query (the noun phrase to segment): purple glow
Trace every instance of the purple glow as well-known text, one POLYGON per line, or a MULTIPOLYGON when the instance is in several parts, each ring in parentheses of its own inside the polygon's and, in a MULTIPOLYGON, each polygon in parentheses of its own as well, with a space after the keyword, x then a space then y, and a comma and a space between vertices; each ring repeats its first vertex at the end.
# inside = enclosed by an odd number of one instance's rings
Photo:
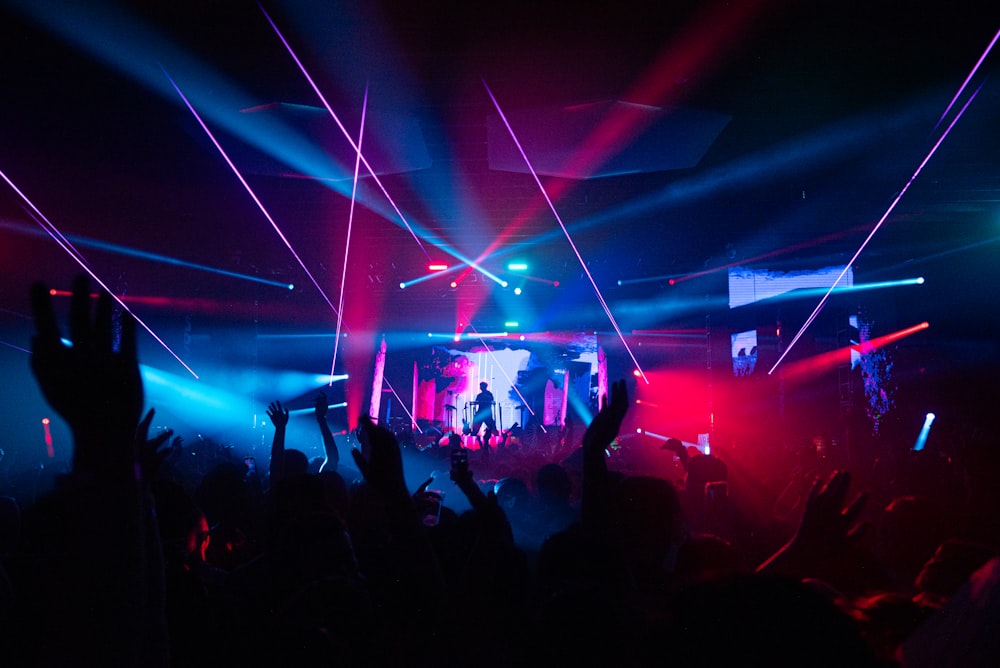
POLYGON ((37 219, 30 211, 25 211, 51 236, 54 232, 61 240, 60 245, 77 258, 83 259, 82 255, 73 245, 44 215, 4 173, 0 170, 0 175, 7 183, 37 215, 37 219), (45 222, 45 226, 40 222, 39 218, 45 222))
POLYGON ((648 380, 627 342, 599 289, 591 273, 587 267, 561 218, 509 123, 492 92, 484 79, 483 84, 498 113, 500 118, 507 129, 526 165, 531 173, 543 196, 567 239, 583 270, 589 280, 600 303, 638 371, 645 382, 649 384, 648 380))
POLYGON ((822 309, 837 285, 860 255, 905 194, 955 125, 978 94, 982 86, 981 84, 963 106, 930 150, 907 182, 894 199, 890 205, 834 282, 824 295, 812 313, 780 356, 768 373, 770 376, 780 364, 818 315, 822 309))
POLYGON ((96 282, 141 326, 195 378, 200 378, 159 336, 126 305, 89 267, 83 258, 58 230, 8 177, 0 169, 0 175, 23 200, 30 206, 33 211, 38 212, 38 217, 29 211, 28 213, 43 230, 79 264, 84 271, 96 282))
POLYGON ((964 91, 966 87, 990 52, 1000 37, 1000 31, 999 29, 989 44, 955 95, 942 114, 934 128, 936 130, 964 91))
POLYGON ((335 366, 337 358, 342 324, 343 320, 344 298, 348 260, 352 231, 361 155, 361 146, 363 138, 368 98, 368 88, 366 84, 359 131, 358 146, 353 182, 345 246, 345 252, 338 305, 338 314, 336 330, 335 346, 331 366, 331 379, 330 386, 332 386, 332 377, 335 373, 335 366))
POLYGON ((430 256, 402 213, 393 200, 373 169, 363 155, 359 144, 356 144, 351 136, 331 107, 317 85, 266 10, 258 2, 258 6, 288 52, 344 136, 356 152, 360 161, 364 165, 395 211, 406 228, 411 234, 425 256, 430 260, 430 256))
POLYGON ((290 243, 243 176, 221 146, 203 120, 184 94, 168 73, 164 69, 164 74, 226 162, 255 203, 297 261, 300 266, 334 312, 339 318, 339 313, 290 243))

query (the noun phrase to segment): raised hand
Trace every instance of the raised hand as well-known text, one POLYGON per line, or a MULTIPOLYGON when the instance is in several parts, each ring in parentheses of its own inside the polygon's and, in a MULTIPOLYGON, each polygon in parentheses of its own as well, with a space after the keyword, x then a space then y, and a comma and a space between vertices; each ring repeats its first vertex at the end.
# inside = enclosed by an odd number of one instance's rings
POLYGON ((836 550, 855 543, 866 529, 868 525, 856 523, 867 501, 867 494, 861 493, 850 504, 846 504, 847 492, 850 485, 850 473, 843 471, 835 471, 824 485, 819 479, 815 481, 810 491, 805 510, 797 533, 794 539, 802 548, 821 553, 830 550, 836 550))
POLYGON ((836 470, 825 483, 817 479, 809 494, 802 520, 794 537, 759 567, 757 571, 770 571, 783 572, 805 577, 814 576, 816 567, 823 562, 839 554, 859 540, 869 525, 857 522, 868 498, 866 494, 860 494, 850 503, 846 502, 850 481, 850 473, 836 470))
MULTIPOLYGON (((152 438, 147 435, 156 410, 151 408, 146 414, 137 428, 135 438, 138 456, 138 460, 142 479, 146 481, 151 481, 155 479, 164 462, 173 451, 172 447, 160 449, 173 435, 173 429, 168 429, 160 432, 152 438)), ((174 443, 181 437, 178 436, 174 443)))
POLYGON ((327 398, 323 392, 319 392, 316 397, 315 402, 315 416, 317 420, 324 420, 328 411, 329 406, 327 398))
POLYGON ((37 331, 32 341, 31 367, 43 395, 51 406, 68 424, 74 436, 74 472, 134 474, 135 452, 134 437, 143 406, 143 387, 137 358, 135 321, 126 312, 121 319, 121 341, 118 351, 113 347, 112 300, 108 293, 99 295, 95 316, 91 319, 89 280, 84 275, 74 280, 69 319, 71 345, 63 344, 48 288, 40 282, 31 287, 31 299, 37 331))
POLYGON ((589 425, 583 437, 584 468, 581 507, 581 518, 586 526, 592 529, 602 531, 607 529, 610 521, 608 472, 605 457, 605 451, 618 435, 628 408, 628 395, 625 380, 614 382, 610 389, 610 398, 605 397, 602 403, 602 408, 589 425))
POLYGON ((629 404, 627 388, 624 380, 614 382, 610 389, 610 398, 604 397, 601 409, 592 421, 584 435, 583 444, 585 451, 603 450, 609 446, 619 434, 620 428, 628 409, 629 404))
POLYGON ((323 392, 319 392, 315 400, 315 417, 320 430, 324 445, 326 459, 320 469, 322 471, 331 470, 335 471, 339 464, 340 456, 335 440, 330 430, 326 417, 329 407, 328 401, 326 396, 323 392))
POLYGON ((360 472, 371 485, 385 494, 395 496, 401 494, 408 497, 404 476, 401 452, 395 436, 388 430, 375 424, 366 416, 361 416, 358 424, 367 447, 367 456, 357 449, 350 451, 360 472))
POLYGON ((276 429, 283 428, 287 426, 289 419, 289 413, 287 408, 283 407, 280 401, 275 401, 270 403, 267 409, 267 413, 273 424, 276 429))

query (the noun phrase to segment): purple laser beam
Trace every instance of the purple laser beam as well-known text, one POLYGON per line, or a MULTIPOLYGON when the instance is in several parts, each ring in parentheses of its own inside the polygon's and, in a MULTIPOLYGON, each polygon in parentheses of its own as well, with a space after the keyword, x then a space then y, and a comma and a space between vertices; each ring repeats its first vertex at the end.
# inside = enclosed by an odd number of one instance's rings
POLYGON ((483 79, 483 84, 501 119, 508 131, 540 190, 550 209, 554 215, 590 282, 601 305, 638 371, 646 384, 650 382, 643 371, 627 342, 599 289, 596 282, 581 256, 566 227, 545 189, 501 108, 489 87, 483 79))
POLYGON ((934 127, 935 131, 955 104, 969 83, 1000 37, 1000 31, 999 29, 963 83, 942 114, 938 121, 934 127))
POLYGON ((188 99, 167 72, 163 70, 165 75, 185 104, 250 196, 304 271, 331 309, 339 316, 339 312, 330 300, 267 210, 247 182, 188 99))
POLYGON ((780 364, 807 329, 817 317, 837 285, 860 255, 894 209, 939 147, 980 91, 981 84, 966 102, 922 161, 905 185, 897 195, 842 271, 833 284, 824 295, 812 313, 780 356, 768 373, 770 376, 780 364))
POLYGON ((349 252, 352 232, 353 220, 360 167, 361 149, 364 133, 365 122, 368 98, 368 86, 366 85, 359 131, 358 146, 354 175, 346 236, 345 252, 340 290, 338 315, 336 331, 335 345, 331 367, 331 376, 330 387, 331 385, 338 353, 341 328, 343 320, 344 296, 349 252))
POLYGON ((262 5, 258 2, 258 6, 288 52, 340 130, 357 154, 369 173, 416 242, 429 261, 430 256, 421 242, 371 166, 361 153, 360 146, 356 144, 351 136, 329 104, 317 85, 300 60, 280 30, 262 5))
POLYGON ((191 374, 198 380, 199 376, 140 318, 91 270, 87 263, 58 230, 17 186, 0 169, 0 176, 29 206, 33 211, 38 212, 38 218, 29 210, 28 215, 62 248, 66 251, 75 262, 96 282, 141 326, 191 374))

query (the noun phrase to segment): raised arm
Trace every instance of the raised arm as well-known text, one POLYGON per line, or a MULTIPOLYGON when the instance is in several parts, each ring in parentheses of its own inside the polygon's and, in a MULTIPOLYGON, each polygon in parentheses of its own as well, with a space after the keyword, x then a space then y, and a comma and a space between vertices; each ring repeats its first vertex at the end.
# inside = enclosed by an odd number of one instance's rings
POLYGON ((325 454, 326 459, 319 471, 329 470, 336 471, 339 464, 340 456, 335 440, 327 422, 326 417, 328 410, 328 401, 326 395, 322 392, 318 392, 315 402, 315 417, 321 433, 323 441, 325 454))
POLYGON ((275 401, 269 404, 267 411, 275 430, 273 438, 269 466, 270 485, 272 486, 285 476, 285 449, 286 431, 289 415, 288 409, 283 407, 280 401, 275 401))
POLYGON ((92 319, 89 281, 82 276, 74 281, 70 309, 69 344, 63 343, 48 288, 38 283, 30 291, 36 326, 31 367, 42 394, 72 430, 74 446, 72 473, 60 479, 55 490, 37 503, 25 519, 25 563, 30 564, 20 575, 25 592, 20 602, 23 635, 19 637, 30 665, 169 665, 163 601, 163 576, 158 535, 150 496, 139 483, 138 441, 146 442, 145 422, 137 435, 143 404, 143 390, 137 355, 135 320, 123 313, 120 345, 115 347, 111 296, 102 292, 92 319), (108 642, 108 629, 114 629, 114 642, 108 642))
POLYGON ((621 380, 614 383, 610 389, 610 397, 605 397, 600 411, 594 418, 584 434, 583 441, 584 467, 581 506, 581 518, 584 525, 592 529, 601 530, 607 528, 609 500, 609 485, 607 464, 605 460, 606 450, 618 435, 620 428, 628 409, 628 394, 625 381, 621 380))
POLYGON ((867 494, 859 494, 850 504, 846 503, 847 494, 850 484, 850 473, 838 471, 833 473, 827 481, 816 480, 810 492, 804 513, 795 536, 784 546, 757 568, 758 572, 774 572, 802 578, 817 576, 817 570, 830 560, 839 557, 852 545, 856 543, 867 528, 867 524, 857 522, 867 500, 867 494))

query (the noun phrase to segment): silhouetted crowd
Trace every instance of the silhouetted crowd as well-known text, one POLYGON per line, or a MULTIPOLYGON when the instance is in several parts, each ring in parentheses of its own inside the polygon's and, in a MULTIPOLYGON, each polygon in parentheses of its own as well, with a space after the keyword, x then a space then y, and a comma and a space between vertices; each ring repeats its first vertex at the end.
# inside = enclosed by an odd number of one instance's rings
POLYGON ((267 465, 219 449, 193 467, 170 431, 149 434, 155 412, 145 409, 133 321, 125 316, 116 332, 111 299, 103 294, 92 309, 87 280, 74 284, 68 333, 61 332, 47 288, 38 284, 31 293, 36 325, 31 365, 43 396, 73 431, 72 465, 38 498, 17 498, 10 483, 0 503, 0 664, 12 666, 752 666, 925 667, 1000 665, 1000 532, 996 456, 987 448, 966 447, 963 458, 912 453, 913 460, 849 473, 816 458, 797 459, 767 484, 724 453, 705 455, 671 438, 658 449, 677 475, 615 457, 629 402, 625 381, 616 382, 579 443, 569 443, 541 458, 514 448, 467 450, 457 435, 441 448, 468 509, 457 513, 427 481, 414 491, 406 486, 402 449, 394 433, 363 418, 349 460, 343 462, 327 423, 326 396, 316 396, 315 417, 327 454, 315 462, 284 442, 289 411, 277 400, 267 407, 275 433, 267 465))

